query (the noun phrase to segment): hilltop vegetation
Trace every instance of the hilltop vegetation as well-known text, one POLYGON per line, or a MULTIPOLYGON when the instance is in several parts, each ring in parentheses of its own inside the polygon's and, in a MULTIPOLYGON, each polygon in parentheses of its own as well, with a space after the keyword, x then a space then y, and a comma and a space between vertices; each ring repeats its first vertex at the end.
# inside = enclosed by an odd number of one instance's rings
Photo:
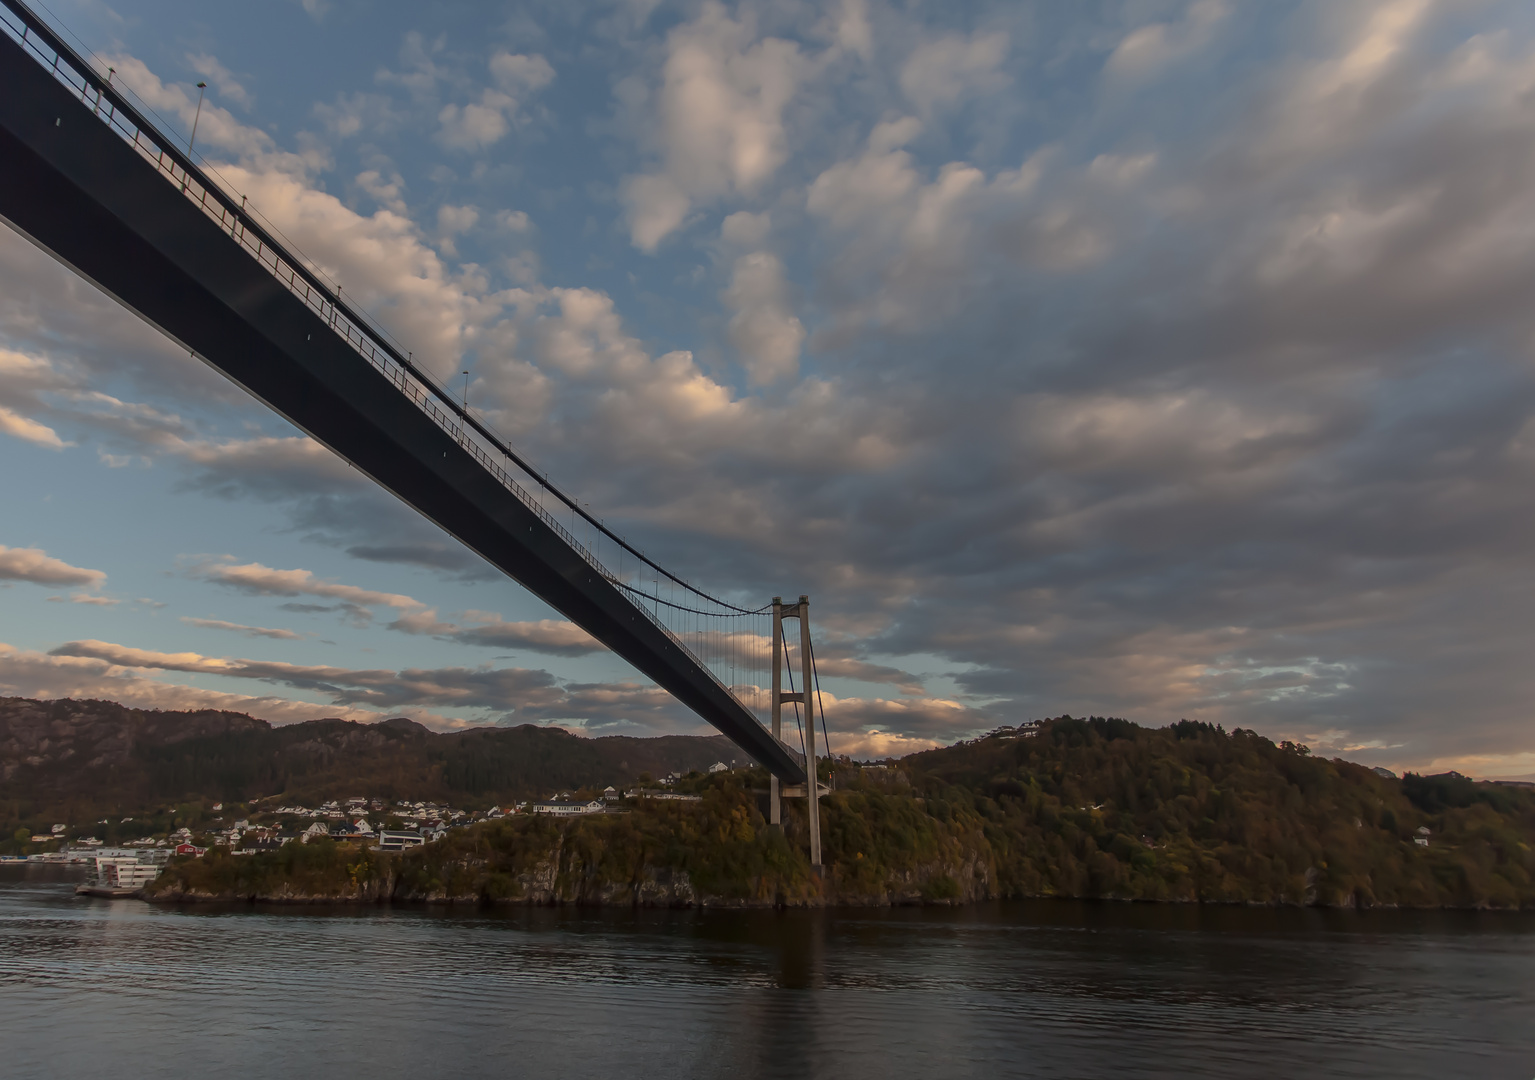
POLYGON ((906 761, 926 796, 928 811, 979 825, 993 849, 999 893, 1276 903, 1529 906, 1535 901, 1535 793, 1448 776, 1389 779, 1359 765, 1313 757, 1302 747, 1275 744, 1255 733, 1184 722, 1153 731, 1122 720, 1061 718, 1033 738, 997 738, 916 755, 906 761), (1419 829, 1428 829, 1427 848, 1415 844, 1419 829))
POLYGON ((791 802, 785 831, 770 829, 762 817, 765 777, 756 769, 699 780, 700 804, 642 803, 630 813, 569 820, 511 818, 454 831, 439 843, 395 857, 329 842, 264 855, 179 862, 156 886, 163 897, 671 904, 888 904, 1037 896, 1349 906, 1535 906, 1535 794, 1449 776, 1388 779, 1358 765, 1312 757, 1303 747, 1277 746, 1254 733, 1185 722, 1155 731, 1119 720, 1059 718, 1030 738, 1007 734, 916 755, 880 770, 829 762, 823 776, 838 788, 822 800, 826 874, 818 880, 808 868, 802 807, 791 802), (1414 842, 1427 829, 1427 848, 1414 842))

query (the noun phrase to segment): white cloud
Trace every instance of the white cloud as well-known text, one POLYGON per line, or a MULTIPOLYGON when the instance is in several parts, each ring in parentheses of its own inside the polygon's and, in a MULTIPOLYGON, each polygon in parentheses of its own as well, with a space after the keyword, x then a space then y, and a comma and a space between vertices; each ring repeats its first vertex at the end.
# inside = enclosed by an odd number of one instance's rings
POLYGON ((937 740, 906 735, 896 732, 874 730, 854 733, 834 732, 831 736, 831 750, 834 755, 845 755, 855 760, 874 761, 890 758, 897 758, 932 749, 944 744, 937 740))
POLYGON ((870 683, 896 685, 903 694, 918 697, 929 696, 920 676, 895 668, 876 664, 850 657, 827 654, 823 651, 818 653, 816 660, 817 671, 829 678, 841 678, 870 683))
POLYGON ((1219 25, 1229 12, 1225 0, 1194 0, 1187 8, 1182 19, 1172 22, 1156 22, 1137 28, 1122 39, 1105 63, 1105 71, 1115 80, 1128 81, 1150 77, 1207 46, 1219 25))
POLYGON ((59 450, 71 444, 64 442, 54 429, 17 413, 9 408, 0 405, 0 432, 25 441, 50 449, 59 450))
MULTIPOLYGON (((56 656, 21 649, 0 642, 0 687, 11 695, 42 699, 104 699, 143 709, 178 710, 216 709, 249 714, 277 725, 327 718, 375 722, 397 714, 345 705, 320 704, 274 695, 253 696, 219 691, 156 680, 135 674, 132 670, 96 658, 56 656)), ((462 722, 413 708, 412 717, 439 729, 463 726, 462 722)))
POLYGON ((485 294, 481 282, 454 277, 411 220, 384 206, 370 216, 358 215, 333 196, 313 188, 304 178, 279 169, 256 170, 231 164, 220 171, 311 260, 343 287, 348 297, 388 325, 396 338, 406 341, 416 357, 445 374, 455 369, 472 327, 500 310, 498 298, 485 294))
POLYGON ((230 112, 205 98, 199 109, 199 95, 192 84, 165 83, 139 59, 130 55, 115 54, 102 57, 101 61, 115 68, 115 81, 122 84, 156 112, 173 116, 180 122, 185 132, 190 132, 195 121, 197 128, 197 148, 199 155, 208 156, 219 150, 233 154, 245 162, 267 168, 280 168, 302 175, 309 175, 324 164, 324 157, 312 149, 307 153, 291 153, 278 150, 274 139, 259 128, 240 123, 230 112))
POLYGON ((105 582, 107 575, 102 571, 77 567, 47 555, 41 548, 11 548, 0 544, 0 579, 22 581, 48 585, 74 585, 98 587, 105 582))
POLYGON ((438 211, 438 230, 447 235, 455 235, 471 230, 479 221, 479 211, 474 206, 464 206, 442 205, 438 211))
POLYGON ((494 220, 501 228, 514 233, 524 233, 533 227, 527 212, 514 210, 503 210, 496 213, 494 220))
MULTIPOLYGON (((332 698, 329 706, 290 702, 297 719, 315 718, 315 714, 366 719, 429 708, 525 718, 533 721, 561 720, 594 730, 606 726, 670 729, 698 727, 665 691, 644 683, 560 683, 545 671, 515 668, 362 669, 207 656, 199 653, 147 650, 99 640, 70 641, 45 654, 27 653, 0 642, 0 687, 28 696, 103 696, 128 703, 148 697, 175 700, 197 700, 202 691, 136 677, 135 672, 181 673, 270 683, 332 698), (100 688, 104 693, 80 693, 86 687, 100 688)), ((433 727, 459 726, 475 722, 460 716, 454 720, 432 713, 433 727)))
POLYGON ((54 596, 47 598, 52 602, 84 604, 94 606, 106 607, 115 606, 121 602, 117 599, 80 593, 75 593, 66 597, 54 596))
POLYGON ((440 125, 439 140, 448 149, 469 150, 482 149, 500 140, 510 129, 509 113, 515 113, 517 102, 510 95, 488 88, 481 92, 480 100, 463 105, 447 104, 437 116, 440 125))
POLYGON ((721 240, 724 245, 736 248, 755 248, 762 244, 769 232, 771 225, 771 216, 767 213, 756 213, 742 210, 726 216, 721 224, 721 240))
POLYGON ((681 226, 692 204, 689 193, 670 175, 657 173, 630 177, 624 181, 623 197, 628 213, 632 241, 637 248, 652 253, 665 238, 681 226))
POLYGON ((502 51, 494 55, 489 66, 497 88, 483 88, 477 101, 461 105, 449 103, 438 113, 438 141, 448 149, 477 150, 490 146, 504 137, 521 118, 528 98, 554 79, 554 68, 540 55, 514 55, 502 51))
POLYGON ((730 340, 740 352, 752 384, 765 386, 797 375, 800 352, 805 338, 803 324, 793 313, 784 266, 777 257, 767 252, 755 252, 736 259, 731 284, 724 294, 725 303, 736 312, 729 323, 730 340))
POLYGON ((959 104, 968 98, 996 92, 1009 84, 1009 78, 999 70, 1008 53, 1010 36, 1005 32, 978 33, 967 37, 952 34, 918 46, 909 57, 900 74, 900 85, 907 98, 924 115, 959 104))
MULTIPOLYGON (((466 625, 443 624, 426 631, 460 643, 503 649, 522 649, 552 655, 578 656, 604 651, 605 647, 573 622, 551 619, 511 622, 503 620, 498 614, 470 610, 460 616, 466 625)), ((407 615, 399 623, 406 623, 407 615)))
POLYGON ((554 80, 555 70, 543 56, 514 54, 499 50, 492 58, 489 65, 492 76, 499 85, 511 92, 540 90, 554 80))
POLYGON ((927 747, 935 743, 949 743, 987 729, 995 722, 989 714, 954 700, 932 697, 910 697, 898 700, 853 698, 839 698, 827 691, 819 695, 829 732, 838 732, 833 738, 833 750, 839 753, 854 753, 847 746, 856 745, 862 740, 889 738, 928 740, 927 747))
POLYGON ((355 620, 365 623, 372 618, 372 608, 384 606, 407 612, 422 610, 426 606, 409 596, 367 589, 319 579, 311 571, 300 569, 283 570, 271 568, 258 563, 236 564, 231 561, 209 561, 196 565, 192 571, 195 576, 254 595, 286 597, 310 596, 338 602, 338 606, 355 620))
POLYGON ((221 630, 238 633, 248 637, 261 637, 279 640, 300 640, 304 636, 287 629, 256 627, 220 620, 197 618, 182 616, 180 621, 200 628, 221 630))
POLYGON ((1330 11, 1329 29, 1337 46, 1309 64, 1298 65, 1289 73, 1288 84, 1274 106, 1268 129, 1253 141, 1252 153, 1267 158, 1295 157, 1294 165, 1350 141, 1367 128, 1380 128, 1412 99, 1400 94, 1374 95, 1371 91, 1410 63, 1410 47, 1436 10, 1432 0, 1385 0, 1380 3, 1341 5, 1330 11))
POLYGON ((626 179, 623 191, 633 243, 643 251, 652 251, 683 223, 692 205, 730 195, 749 196, 757 192, 789 156, 783 114, 802 80, 804 62, 797 45, 774 37, 758 40, 750 20, 734 21, 720 4, 708 0, 697 19, 672 31, 656 105, 661 169, 626 179))
POLYGON ((386 179, 378 170, 365 170, 357 175, 354 181, 358 188, 370 196, 382 207, 403 218, 408 215, 408 209, 403 197, 404 180, 396 172, 386 179))
POLYGON ((249 111, 253 104, 253 99, 245 88, 224 65, 211 55, 189 53, 186 58, 189 66, 213 84, 215 91, 221 96, 249 111))
POLYGON ((858 56, 866 61, 871 60, 874 54, 873 30, 869 20, 866 0, 842 0, 835 16, 836 21, 834 39, 839 47, 858 56))

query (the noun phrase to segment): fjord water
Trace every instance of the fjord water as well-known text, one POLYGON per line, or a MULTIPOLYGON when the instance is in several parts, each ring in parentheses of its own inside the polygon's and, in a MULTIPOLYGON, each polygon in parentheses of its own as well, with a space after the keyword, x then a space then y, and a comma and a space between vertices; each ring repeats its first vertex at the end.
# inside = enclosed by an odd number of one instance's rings
POLYGON ((1043 902, 867 913, 255 908, 158 908, 137 901, 76 898, 68 870, 0 867, 0 1074, 10 1078, 98 1076, 184 1078, 603 1077, 1268 1077, 1535 1077, 1535 917, 1528 913, 1338 912, 1043 902))

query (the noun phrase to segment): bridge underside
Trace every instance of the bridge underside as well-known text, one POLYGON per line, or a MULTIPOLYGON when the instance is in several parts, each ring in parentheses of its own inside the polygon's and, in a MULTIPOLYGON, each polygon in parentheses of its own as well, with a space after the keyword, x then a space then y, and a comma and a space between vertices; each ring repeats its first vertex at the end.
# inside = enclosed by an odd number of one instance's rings
POLYGON ((690 655, 437 424, 328 327, 326 322, 272 276, 17 44, 0 33, 0 214, 11 227, 213 366, 530 590, 649 677, 786 783, 805 783, 804 766, 690 655))

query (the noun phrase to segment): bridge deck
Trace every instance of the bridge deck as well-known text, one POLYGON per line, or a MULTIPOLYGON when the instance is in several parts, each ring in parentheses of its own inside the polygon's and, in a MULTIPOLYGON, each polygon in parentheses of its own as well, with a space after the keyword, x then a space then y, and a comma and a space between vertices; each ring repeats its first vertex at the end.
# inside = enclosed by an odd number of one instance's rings
POLYGON ((306 300, 272 271, 301 265, 232 202, 25 10, 9 0, 4 5, 33 24, 28 29, 74 67, 84 89, 72 89, 6 33, 0 38, 0 219, 237 383, 513 578, 633 665, 785 782, 804 783, 804 767, 706 667, 607 577, 542 509, 524 497, 467 431, 454 431, 401 373, 367 359, 352 340, 361 322, 333 295, 306 300), (131 116, 155 143, 156 159, 100 119, 102 103, 131 116), (257 233, 274 256, 270 268, 252 257, 250 235, 257 233), (210 197, 220 203, 216 217, 207 210, 210 197), (187 196, 187 185, 203 198, 202 205, 187 196))

